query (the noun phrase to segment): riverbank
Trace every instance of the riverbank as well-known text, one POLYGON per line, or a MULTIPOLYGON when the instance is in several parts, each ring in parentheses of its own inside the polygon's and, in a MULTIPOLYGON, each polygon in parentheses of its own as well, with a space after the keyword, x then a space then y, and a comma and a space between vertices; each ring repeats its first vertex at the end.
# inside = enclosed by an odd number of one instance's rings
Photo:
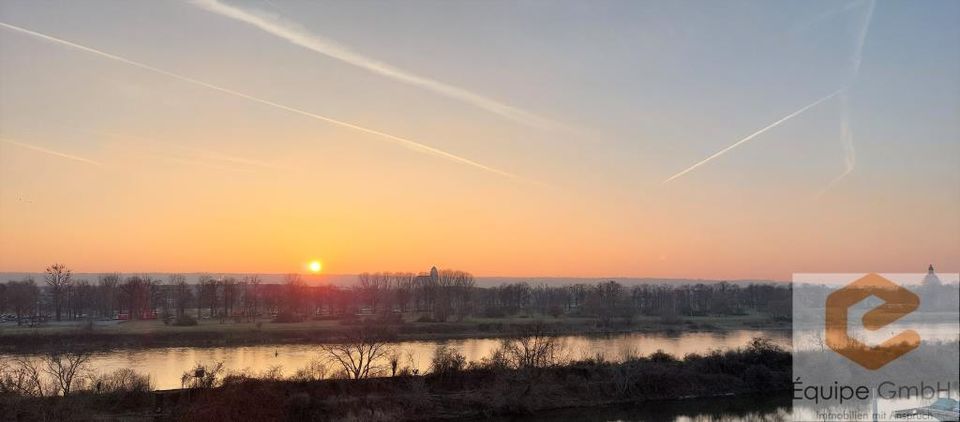
POLYGON ((546 316, 495 318, 469 318, 462 321, 436 322, 419 322, 410 317, 406 320, 391 321, 344 319, 312 320, 288 323, 279 323, 267 321, 249 322, 223 321, 206 319, 193 326, 166 325, 157 320, 96 323, 50 324, 38 327, 20 327, 8 324, 0 326, 0 353, 13 354, 32 354, 54 349, 65 343, 75 347, 99 351, 122 349, 173 347, 217 347, 274 344, 312 344, 333 341, 361 325, 375 325, 386 328, 395 341, 500 337, 512 335, 535 323, 542 323, 550 332, 558 335, 639 332, 670 332, 752 330, 790 330, 790 321, 777 320, 761 315, 718 317, 690 317, 668 321, 655 317, 638 317, 628 321, 601 321, 597 318, 555 317, 546 316))
POLYGON ((688 409, 697 409, 704 399, 790 391, 790 353, 763 342, 755 342, 740 350, 686 356, 683 360, 664 354, 633 358, 620 363, 589 359, 548 367, 503 367, 490 362, 475 362, 456 370, 435 371, 423 376, 408 375, 355 380, 333 379, 306 381, 254 378, 242 375, 224 378, 218 387, 160 392, 125 391, 102 394, 86 391, 63 397, 44 398, 1 396, 8 413, 0 416, 23 420, 80 420, 97 419, 206 421, 217 420, 337 420, 393 421, 447 420, 533 414, 564 408, 592 408, 618 406, 656 407, 665 400, 688 409))

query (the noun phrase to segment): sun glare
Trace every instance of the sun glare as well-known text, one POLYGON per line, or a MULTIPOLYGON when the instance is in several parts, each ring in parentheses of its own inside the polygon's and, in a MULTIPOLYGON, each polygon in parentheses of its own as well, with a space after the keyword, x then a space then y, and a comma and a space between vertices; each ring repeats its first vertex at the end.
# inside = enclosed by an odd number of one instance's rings
POLYGON ((311 261, 309 264, 309 268, 311 272, 315 273, 319 273, 322 269, 322 264, 318 261, 314 260, 316 261, 311 261))

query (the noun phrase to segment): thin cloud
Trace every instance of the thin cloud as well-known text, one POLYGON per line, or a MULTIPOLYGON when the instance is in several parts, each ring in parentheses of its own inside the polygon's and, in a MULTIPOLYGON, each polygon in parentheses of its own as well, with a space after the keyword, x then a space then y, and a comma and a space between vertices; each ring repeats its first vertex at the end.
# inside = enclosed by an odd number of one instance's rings
POLYGON ((103 166, 103 164, 97 161, 74 155, 61 152, 38 146, 26 143, 16 141, 4 138, 0 138, 0 142, 1 142, 27 149, 66 159, 77 161, 96 166, 103 166))
MULTIPOLYGON (((843 172, 829 183, 827 187, 822 191, 821 195, 854 170, 856 162, 856 152, 853 142, 853 135, 849 122, 849 95, 847 91, 859 74, 866 37, 872 18, 873 11, 875 6, 875 0, 868 0, 864 22, 858 35, 856 48, 851 58, 852 76, 847 86, 820 99, 761 129, 674 175, 662 182, 664 184, 668 183, 713 160, 742 144, 777 126, 815 106, 841 93, 841 140, 844 151, 844 157, 845 167, 843 172)), ((845 5, 840 9, 830 11, 814 21, 824 20, 836 14, 846 12, 862 4, 862 2, 855 2, 845 5)))
POLYGON ((840 89, 809 104, 772 123, 706 158, 675 174, 662 182, 664 184, 668 183, 717 158, 735 148, 751 140, 769 130, 774 128, 787 121, 801 114, 811 108, 841 93, 845 89, 840 89))
POLYGON ((857 46, 853 58, 853 77, 855 78, 859 76, 859 72, 862 60, 863 51, 866 39, 872 19, 873 13, 875 6, 875 1, 871 0, 868 4, 867 10, 864 19, 857 41, 857 46))
MULTIPOLYGON (((850 122, 850 101, 849 94, 844 92, 841 98, 841 143, 844 153, 844 170, 836 177, 828 183, 818 195, 820 197, 830 190, 843 179, 853 172, 856 166, 856 151, 854 143, 854 137, 850 122)), ((856 47, 851 60, 852 69, 851 74, 850 83, 853 84, 859 76, 862 60, 863 52, 868 32, 872 21, 872 17, 875 6, 875 0, 869 0, 860 31, 858 35, 856 47)))
POLYGON ((803 32, 816 27, 823 23, 834 19, 835 17, 843 15, 861 6, 865 3, 871 2, 873 0, 859 0, 846 3, 840 3, 839 6, 826 10, 815 17, 811 19, 802 21, 793 26, 792 32, 796 33, 803 32))
POLYGON ((26 34, 48 41, 90 53, 189 83, 289 112, 368 134, 374 135, 391 142, 412 150, 469 166, 509 178, 522 179, 515 175, 468 159, 409 139, 353 124, 271 101, 178 74, 89 47, 6 23, 0 22, 0 26, 18 32, 26 34))
POLYGON ((444 83, 434 79, 414 74, 356 52, 349 48, 309 32, 296 23, 277 17, 229 5, 217 0, 193 0, 193 4, 216 14, 246 23, 296 45, 400 82, 423 88, 438 94, 464 102, 514 121, 530 126, 545 129, 560 128, 559 124, 516 107, 508 105, 462 88, 444 83))
POLYGON ((822 196, 824 194, 853 171, 856 164, 856 152, 853 143, 853 135, 849 123, 849 95, 845 93, 840 96, 841 108, 841 141, 844 151, 844 170, 839 175, 829 182, 825 188, 820 192, 818 196, 822 196))
POLYGON ((178 144, 170 142, 163 142, 139 136, 110 132, 95 132, 95 133, 117 139, 132 139, 158 146, 171 147, 181 151, 187 152, 208 160, 216 161, 275 170, 281 169, 281 167, 275 164, 258 160, 226 154, 220 152, 178 144))

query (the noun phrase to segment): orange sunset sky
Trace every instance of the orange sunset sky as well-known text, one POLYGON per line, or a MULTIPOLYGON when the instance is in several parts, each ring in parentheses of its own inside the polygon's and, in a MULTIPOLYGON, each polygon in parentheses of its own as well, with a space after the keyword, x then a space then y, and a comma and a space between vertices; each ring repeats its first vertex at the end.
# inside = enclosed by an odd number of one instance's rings
POLYGON ((0 14, 0 272, 37 272, 57 261, 79 272, 298 272, 311 260, 322 260, 324 273, 349 274, 367 271, 422 271, 432 265, 467 270, 478 276, 624 276, 788 279, 793 272, 922 272, 930 262, 945 272, 960 269, 960 58, 947 50, 960 36, 952 14, 899 3, 869 3, 840 10, 831 2, 755 4, 748 15, 735 4, 612 4, 592 9, 574 1, 545 9, 541 3, 397 3, 282 4, 198 1, 179 3, 64 3, 48 9, 35 2, 2 2, 0 14))

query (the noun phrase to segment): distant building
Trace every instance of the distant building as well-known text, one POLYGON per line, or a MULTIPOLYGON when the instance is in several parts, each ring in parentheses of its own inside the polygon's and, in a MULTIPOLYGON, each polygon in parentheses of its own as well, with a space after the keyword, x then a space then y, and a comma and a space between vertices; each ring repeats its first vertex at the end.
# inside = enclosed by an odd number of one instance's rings
POLYGON ((928 268, 928 272, 924 278, 922 282, 923 287, 924 286, 936 287, 942 285, 942 283, 938 276, 935 273, 934 268, 931 263, 928 268))
POLYGON ((439 281, 439 275, 438 270, 434 265, 430 271, 429 275, 422 273, 416 277, 415 281, 417 285, 424 285, 430 283, 435 283, 439 281))

